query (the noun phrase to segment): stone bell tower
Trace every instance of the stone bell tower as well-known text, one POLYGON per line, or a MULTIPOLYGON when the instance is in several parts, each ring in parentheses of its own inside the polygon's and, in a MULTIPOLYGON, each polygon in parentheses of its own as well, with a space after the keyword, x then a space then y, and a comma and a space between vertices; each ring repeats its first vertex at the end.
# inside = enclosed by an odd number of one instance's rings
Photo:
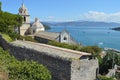
POLYGON ((20 30, 20 32, 19 30, 20 35, 26 35, 28 32, 29 27, 30 29, 30 16, 27 9, 23 3, 22 5, 19 9, 19 13, 18 14, 23 17, 22 27, 21 25, 20 30))

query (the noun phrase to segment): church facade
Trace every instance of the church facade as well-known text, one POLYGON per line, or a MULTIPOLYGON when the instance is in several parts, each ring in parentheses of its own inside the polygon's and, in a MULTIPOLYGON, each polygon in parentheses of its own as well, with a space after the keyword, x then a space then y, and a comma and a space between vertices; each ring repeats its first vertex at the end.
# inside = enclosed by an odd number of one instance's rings
POLYGON ((22 25, 18 28, 20 29, 16 28, 15 27, 15 31, 19 33, 20 35, 24 35, 33 34, 40 31, 44 31, 46 29, 44 27, 36 17, 35 20, 35 21, 32 25, 31 27, 30 22, 30 16, 28 11, 24 4, 22 4, 22 5, 19 9, 19 13, 18 13, 21 17, 22 15, 23 20, 22 25))

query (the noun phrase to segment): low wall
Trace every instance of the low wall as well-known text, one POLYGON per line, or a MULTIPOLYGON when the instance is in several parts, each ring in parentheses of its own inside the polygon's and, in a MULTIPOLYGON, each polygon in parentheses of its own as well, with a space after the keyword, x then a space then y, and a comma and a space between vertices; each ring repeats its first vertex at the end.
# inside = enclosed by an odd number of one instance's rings
POLYGON ((98 61, 94 59, 88 60, 88 59, 72 60, 67 60, 63 58, 63 59, 59 57, 55 56, 49 55, 49 53, 46 53, 34 50, 35 49, 26 48, 28 47, 14 45, 10 43, 7 43, 0 35, 0 46, 2 46, 5 50, 8 49, 10 50, 10 54, 15 56, 18 60, 25 60, 25 59, 29 60, 33 60, 38 62, 44 65, 51 71, 52 75, 52 80, 95 80, 96 78, 96 70, 98 67, 98 61))

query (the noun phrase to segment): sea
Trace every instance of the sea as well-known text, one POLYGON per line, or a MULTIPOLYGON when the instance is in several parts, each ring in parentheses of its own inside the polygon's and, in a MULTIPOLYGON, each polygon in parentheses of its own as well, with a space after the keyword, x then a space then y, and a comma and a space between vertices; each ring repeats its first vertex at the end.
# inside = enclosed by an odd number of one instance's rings
POLYGON ((98 46, 102 48, 111 48, 115 49, 120 50, 120 31, 116 31, 111 29, 112 28, 114 28, 114 26, 51 26, 51 29, 47 31, 52 32, 60 32, 64 30, 65 28, 68 32, 69 30, 69 32, 71 35, 78 43, 83 45, 84 46, 98 46))

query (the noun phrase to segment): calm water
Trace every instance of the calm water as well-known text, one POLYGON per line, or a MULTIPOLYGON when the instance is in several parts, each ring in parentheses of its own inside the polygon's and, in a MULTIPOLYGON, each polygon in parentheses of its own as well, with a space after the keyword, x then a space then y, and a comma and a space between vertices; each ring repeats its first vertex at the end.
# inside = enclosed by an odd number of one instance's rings
POLYGON ((75 26, 77 27, 73 26, 75 27, 71 26, 64 27, 60 26, 51 26, 52 29, 48 31, 55 32, 60 32, 65 29, 69 31, 72 36, 75 40, 83 45, 87 46, 90 45, 96 45, 100 47, 105 48, 107 47, 108 49, 108 47, 111 48, 119 49, 120 51, 120 31, 116 31, 109 29, 114 27, 110 26, 112 27, 95 27, 85 26, 81 27, 75 26))

